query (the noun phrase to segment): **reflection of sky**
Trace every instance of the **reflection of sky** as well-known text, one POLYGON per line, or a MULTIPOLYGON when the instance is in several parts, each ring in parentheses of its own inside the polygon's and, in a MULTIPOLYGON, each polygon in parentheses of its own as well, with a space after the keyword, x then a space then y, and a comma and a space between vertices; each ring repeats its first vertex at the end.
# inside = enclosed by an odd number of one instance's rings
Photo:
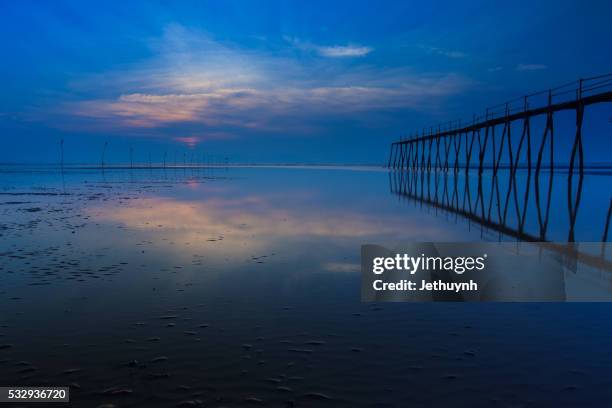
POLYGON ((202 252, 208 256, 222 258, 230 255, 241 262, 252 256, 281 252, 296 257, 307 257, 309 253, 320 254, 321 269, 332 271, 350 271, 358 260, 360 244, 370 242, 395 242, 399 240, 460 240, 464 236, 433 217, 411 217, 404 213, 406 207, 389 195, 385 172, 358 172, 267 169, 269 170, 231 170, 230 179, 199 182, 193 178, 188 183, 176 185, 172 190, 159 190, 137 200, 128 200, 122 205, 109 201, 88 208, 87 212, 96 222, 120 224, 144 240, 165 240, 164 251, 181 254, 202 252))
MULTIPOLYGON (((55 192, 65 189, 67 196, 4 196, 0 201, 23 200, 30 204, 0 206, 9 243, 27 259, 2 258, 4 272, 0 296, 4 329, 3 343, 13 343, 11 361, 31 361, 39 367, 36 378, 53 378, 68 368, 79 367, 84 389, 104 390, 109 385, 124 383, 140 393, 138 372, 125 365, 137 358, 155 372, 167 369, 176 384, 215 384, 215 392, 235 396, 239 390, 290 370, 287 362, 294 362, 305 390, 322 390, 352 406, 370 405, 371 396, 389 395, 401 405, 416 395, 405 384, 421 389, 443 380, 451 390, 445 395, 496 398, 523 388, 535 372, 543 373, 531 388, 544 399, 566 384, 577 384, 576 389, 567 393, 571 405, 608 399, 608 391, 592 378, 608 378, 609 312, 604 305, 506 304, 469 305, 399 304, 371 305, 359 302, 359 274, 355 272, 361 243, 389 244, 401 240, 479 240, 479 232, 463 223, 390 194, 386 171, 361 172, 287 169, 232 170, 214 172, 225 179, 204 179, 196 172, 150 171, 67 172, 64 187, 57 173, 0 173, 0 184, 6 192, 55 192), (83 274, 84 281, 64 280, 82 268, 98 277, 83 274), (245 360, 245 342, 264 352, 245 360), (42 268, 65 261, 55 276, 47 276, 42 268), (118 265, 118 272, 110 277, 98 271, 100 266, 118 265), (287 348, 314 348, 312 355, 296 355, 287 348), (168 356, 167 366, 148 363, 154 356, 168 356), (43 210, 29 214, 16 208, 38 206, 43 210), (167 314, 176 315, 176 327, 168 327, 167 314), (326 341, 318 346, 304 344, 311 339, 326 341), (245 365, 260 366, 245 376, 245 365), (63 228, 67 224, 84 226, 75 230, 63 228), (184 330, 197 331, 197 340, 184 330), (586 326, 595 334, 584 336, 586 326), (58 252, 37 252, 50 247, 58 252), (45 279, 50 284, 31 286, 45 279)), ((4 380, 16 377, 17 366, 7 367, 4 380)), ((271 393, 270 402, 279 395, 277 388, 271 393)), ((415 400, 416 405, 427 405, 429 401, 415 400)))
MULTIPOLYGON (((292 272, 283 278, 314 272, 358 272, 360 245, 370 243, 393 246, 409 242, 437 242, 499 240, 498 233, 486 232, 482 236, 479 227, 462 219, 397 197, 389 192, 387 172, 367 171, 280 169, 233 169, 219 174, 228 178, 203 180, 195 174, 185 176, 181 169, 175 174, 181 182, 168 189, 154 189, 137 200, 126 200, 119 206, 115 200, 98 202, 88 207, 87 212, 98 223, 123 226, 130 234, 130 240, 155 243, 155 252, 169 262, 189 262, 194 255, 204 257, 206 265, 218 272, 247 268, 263 261, 267 269, 283 270, 290 265, 292 272)), ((578 240, 599 240, 605 215, 604 203, 606 195, 596 188, 598 179, 606 176, 593 176, 586 178, 576 231, 578 240)), ((567 213, 564 193, 566 178, 560 174, 555 178, 548 238, 562 240, 567 238, 567 213)), ((531 192, 526 229, 537 235, 536 210, 531 192)), ((516 224, 515 208, 512 197, 508 212, 508 225, 516 224)), ((488 198, 490 177, 485 173, 484 190, 488 198)), ((504 196, 508 178, 500 177, 501 192, 504 196)), ((524 174, 518 173, 517 186, 523 188, 524 174)), ((474 201, 477 183, 472 179, 471 192, 474 201)), ((459 177, 459 186, 463 187, 463 177, 459 177)), ((122 234, 112 238, 121 241, 122 234)))

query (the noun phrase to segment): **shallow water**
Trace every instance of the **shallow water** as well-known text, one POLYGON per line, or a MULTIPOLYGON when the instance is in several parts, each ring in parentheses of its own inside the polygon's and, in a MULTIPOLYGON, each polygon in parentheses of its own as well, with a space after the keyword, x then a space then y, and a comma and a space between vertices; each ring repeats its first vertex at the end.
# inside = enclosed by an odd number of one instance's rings
MULTIPOLYGON (((459 217, 411 200, 392 189, 388 172, 370 168, 241 168, 219 169, 69 169, 62 174, 51 168, 3 167, 0 178, 0 385, 71 385, 71 406, 249 406, 307 407, 502 406, 597 406, 611 398, 612 328, 609 304, 369 304, 360 302, 359 246, 366 243, 386 245, 415 241, 469 241, 510 239, 459 217)), ((609 197, 609 175, 586 175, 576 227, 578 241, 600 240, 609 197)), ((567 211, 563 190, 568 176, 556 176, 549 238, 565 240, 567 211)))

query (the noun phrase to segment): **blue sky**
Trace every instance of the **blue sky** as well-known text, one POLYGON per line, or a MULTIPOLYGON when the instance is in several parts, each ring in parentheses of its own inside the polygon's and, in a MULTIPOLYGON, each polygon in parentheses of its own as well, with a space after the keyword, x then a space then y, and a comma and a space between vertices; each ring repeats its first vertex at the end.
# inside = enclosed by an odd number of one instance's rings
MULTIPOLYGON (((49 162, 57 160, 59 140, 64 139, 67 162, 98 162, 104 142, 109 141, 108 161, 126 162, 130 145, 137 161, 160 161, 163 155, 228 156, 234 161, 363 163, 385 161, 389 142, 418 128, 455 118, 468 118, 486 106, 582 77, 611 72, 612 4, 608 1, 526 1, 504 2, 477 1, 383 2, 297 1, 260 2, 232 1, 162 2, 4 1, 0 3, 0 40, 3 54, 0 73, 4 79, 0 99, 1 162, 49 162)), ((604 161, 609 151, 610 107, 596 113, 603 118, 589 146, 604 161)))

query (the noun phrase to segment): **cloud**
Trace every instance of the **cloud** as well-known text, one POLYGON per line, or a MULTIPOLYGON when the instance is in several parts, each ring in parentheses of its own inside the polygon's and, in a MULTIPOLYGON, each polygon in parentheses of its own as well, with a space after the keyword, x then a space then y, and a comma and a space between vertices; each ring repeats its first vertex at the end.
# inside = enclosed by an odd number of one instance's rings
POLYGON ((428 46, 421 46, 421 48, 423 48, 429 51, 430 53, 443 56, 454 59, 464 58, 468 56, 468 54, 464 52, 452 50, 449 50, 441 48, 428 46))
POLYGON ((347 45, 348 46, 320 46, 316 47, 316 48, 320 55, 328 57, 361 57, 366 55, 373 51, 372 47, 347 45))
POLYGON ((158 95, 135 93, 122 95, 115 99, 86 101, 78 104, 73 113, 77 115, 98 118, 114 119, 129 127, 157 127, 162 124, 196 120, 199 112, 206 107, 207 99, 198 94, 176 94, 158 95))
POLYGON ((399 78, 394 86, 379 86, 364 79, 359 85, 337 86, 332 85, 307 88, 298 86, 272 89, 219 89, 204 93, 155 95, 138 93, 121 95, 116 99, 86 101, 79 104, 70 112, 76 115, 107 120, 126 127, 139 128, 157 128, 179 123, 199 123, 211 126, 230 125, 245 128, 266 128, 274 117, 286 117, 301 118, 305 115, 339 115, 360 112, 398 108, 423 108, 426 104, 427 100, 458 92, 465 87, 465 82, 459 77, 452 75, 447 76, 414 78, 410 80, 399 78))
POLYGON ((497 67, 493 67, 486 70, 489 72, 498 72, 502 70, 504 68, 500 66, 495 66, 497 67))
POLYGON ((150 46, 154 56, 148 60, 116 70, 76 79, 70 84, 76 95, 86 95, 82 100, 60 103, 52 114, 69 116, 71 120, 61 120, 62 125, 76 122, 84 128, 133 130, 167 128, 183 124, 204 126, 207 134, 227 134, 228 128, 283 132, 290 130, 310 129, 308 124, 324 117, 341 117, 359 112, 368 112, 395 109, 427 110, 442 98, 464 91, 472 82, 454 73, 419 73, 407 68, 378 68, 367 64, 343 65, 341 56, 365 55, 371 48, 359 46, 341 46, 323 47, 321 51, 340 60, 331 65, 326 59, 306 59, 243 49, 234 44, 215 41, 205 34, 174 25, 166 28, 163 36, 152 41, 150 46), (92 121, 85 125, 80 121, 92 121))
POLYGON ((314 51, 321 56, 333 58, 362 57, 367 55, 373 51, 373 48, 367 46, 351 44, 347 45, 337 45, 327 46, 314 44, 307 41, 303 41, 294 37, 284 36, 284 39, 298 49, 309 51, 314 51))
POLYGON ((519 64, 515 67, 517 71, 525 71, 542 70, 547 69, 547 66, 543 64, 519 64))
POLYGON ((186 137, 175 137, 174 140, 184 144, 191 148, 195 147, 200 141, 201 139, 198 137, 193 136, 190 136, 186 137))

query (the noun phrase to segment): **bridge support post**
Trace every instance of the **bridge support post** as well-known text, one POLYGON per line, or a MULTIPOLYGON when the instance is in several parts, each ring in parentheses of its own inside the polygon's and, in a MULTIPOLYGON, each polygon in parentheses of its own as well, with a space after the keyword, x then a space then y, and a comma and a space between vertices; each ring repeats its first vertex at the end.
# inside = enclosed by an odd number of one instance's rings
POLYGON ((578 93, 578 103, 576 109, 576 127, 574 143, 572 148, 569 167, 568 182, 568 207, 570 222, 570 230, 568 236, 568 242, 574 242, 574 229, 578 207, 580 203, 583 178, 583 157, 582 134, 582 126, 584 111, 584 106, 582 103, 582 80, 581 78, 578 93), (575 169, 575 161, 577 157, 579 163, 578 167, 579 175, 577 191, 574 199, 573 188, 573 177, 575 169))

